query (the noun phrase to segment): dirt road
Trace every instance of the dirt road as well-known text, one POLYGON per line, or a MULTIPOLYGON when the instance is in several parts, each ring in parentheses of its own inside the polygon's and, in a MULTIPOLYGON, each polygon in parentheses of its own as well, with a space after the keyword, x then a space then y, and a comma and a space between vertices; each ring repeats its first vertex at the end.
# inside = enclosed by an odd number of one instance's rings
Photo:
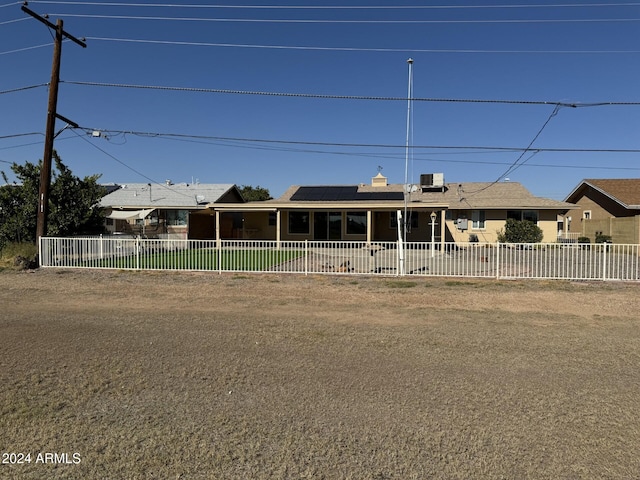
POLYGON ((637 284, 604 283, 461 281, 446 279, 354 278, 321 276, 236 275, 43 270, 30 273, 0 272, 0 424, 1 478, 325 478, 329 479, 518 478, 640 478, 640 299, 637 284))

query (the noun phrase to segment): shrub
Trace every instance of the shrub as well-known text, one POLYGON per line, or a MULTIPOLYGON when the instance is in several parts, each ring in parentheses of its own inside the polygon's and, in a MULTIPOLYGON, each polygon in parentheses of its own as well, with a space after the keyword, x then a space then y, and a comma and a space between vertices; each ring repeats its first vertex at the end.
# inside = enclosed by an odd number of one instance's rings
POLYGON ((612 238, 610 235, 598 234, 597 234, 595 238, 595 243, 612 243, 612 238))
POLYGON ((32 243, 5 243, 0 250, 0 267, 5 268, 9 268, 16 267, 21 269, 30 268, 36 268, 37 264, 36 258, 38 251, 36 245, 32 243))
POLYGON ((542 229, 532 222, 527 220, 523 220, 507 219, 504 229, 498 232, 498 241, 502 243, 538 243, 542 241, 543 237, 542 229))

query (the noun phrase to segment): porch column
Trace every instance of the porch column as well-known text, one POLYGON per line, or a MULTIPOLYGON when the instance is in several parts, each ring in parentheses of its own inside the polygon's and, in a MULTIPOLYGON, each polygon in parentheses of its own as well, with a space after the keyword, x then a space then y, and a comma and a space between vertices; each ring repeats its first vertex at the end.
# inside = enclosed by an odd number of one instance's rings
POLYGON ((280 210, 276 210, 276 242, 278 251, 280 249, 281 235, 281 212, 280 210))
POLYGON ((445 252, 445 235, 446 227, 445 223, 446 219, 446 213, 444 209, 442 209, 440 213, 440 225, 441 247, 441 252, 445 252))
POLYGON ((216 210, 215 213, 215 220, 216 240, 216 246, 218 249, 221 248, 221 244, 220 225, 220 211, 216 210))
POLYGON ((366 215, 367 215, 366 219, 367 227, 367 235, 366 239, 368 245, 372 242, 372 218, 373 218, 371 210, 367 210, 366 215))

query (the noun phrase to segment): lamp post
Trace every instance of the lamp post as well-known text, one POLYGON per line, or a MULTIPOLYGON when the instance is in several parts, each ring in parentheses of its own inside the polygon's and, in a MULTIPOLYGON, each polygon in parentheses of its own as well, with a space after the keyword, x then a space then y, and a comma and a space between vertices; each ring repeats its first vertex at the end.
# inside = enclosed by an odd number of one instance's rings
POLYGON ((431 257, 433 258, 435 255, 435 223, 437 216, 436 212, 432 211, 430 215, 431 223, 431 257))

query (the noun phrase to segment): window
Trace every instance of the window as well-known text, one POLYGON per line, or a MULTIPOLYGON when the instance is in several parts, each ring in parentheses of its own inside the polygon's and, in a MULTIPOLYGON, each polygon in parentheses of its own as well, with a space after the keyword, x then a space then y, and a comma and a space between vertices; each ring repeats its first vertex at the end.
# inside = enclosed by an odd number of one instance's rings
POLYGON ((288 213, 289 220, 288 224, 289 234, 309 234, 310 230, 310 216, 308 211, 292 211, 288 213))
POLYGON ((591 218, 591 211, 589 210, 585 210, 583 213, 583 219, 588 220, 592 219, 591 218))
POLYGON ((473 210, 472 213, 472 228, 475 229, 485 229, 485 211, 483 210, 473 210))
MULTIPOLYGON (((418 229, 418 212, 408 211, 407 216, 409 220, 410 229, 418 229)), ((397 215, 395 211, 390 212, 390 219, 389 228, 395 230, 397 227, 397 215)))
POLYGON ((524 210, 522 213, 522 219, 525 220, 529 221, 535 224, 539 223, 538 222, 538 212, 534 210, 524 210))
POLYGON ((271 226, 276 226, 277 222, 277 216, 276 212, 269 212, 268 219, 268 225, 271 226))
POLYGON ((523 220, 527 220, 536 224, 538 223, 538 211, 534 210, 507 210, 507 219, 514 219, 519 221, 523 220))
POLYGON ((366 212, 362 211, 355 212, 347 212, 346 216, 347 220, 347 226, 346 233, 350 235, 366 234, 367 228, 367 219, 366 212))
POLYGON ((188 210, 166 210, 166 221, 167 225, 172 226, 186 226, 187 224, 188 210))

